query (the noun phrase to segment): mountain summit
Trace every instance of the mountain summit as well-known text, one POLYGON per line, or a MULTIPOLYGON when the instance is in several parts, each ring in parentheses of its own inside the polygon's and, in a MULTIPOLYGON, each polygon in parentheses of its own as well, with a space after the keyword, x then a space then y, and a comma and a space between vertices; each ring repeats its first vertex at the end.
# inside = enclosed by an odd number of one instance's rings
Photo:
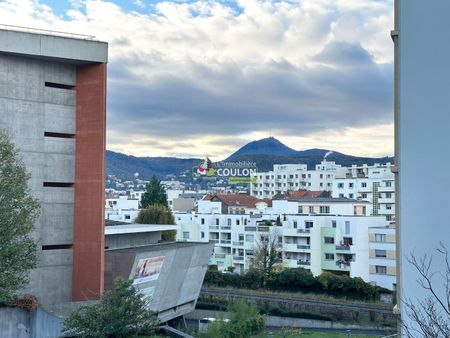
POLYGON ((261 155, 284 156, 289 156, 297 153, 297 151, 285 145, 277 139, 273 137, 269 137, 259 140, 250 142, 231 155, 225 160, 232 160, 239 157, 249 155, 261 155))

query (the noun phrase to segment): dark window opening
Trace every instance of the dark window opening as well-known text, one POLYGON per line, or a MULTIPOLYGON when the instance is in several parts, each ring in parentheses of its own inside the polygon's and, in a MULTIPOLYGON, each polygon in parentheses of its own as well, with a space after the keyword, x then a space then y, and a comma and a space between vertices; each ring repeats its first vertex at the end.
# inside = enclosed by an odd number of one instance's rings
POLYGON ((59 244, 57 245, 44 245, 42 246, 42 250, 55 250, 68 249, 72 249, 73 245, 71 244, 59 244))
POLYGON ((75 136, 74 134, 64 133, 48 132, 44 132, 44 136, 47 137, 64 138, 74 138, 75 136))
POLYGON ((74 185, 74 183, 56 182, 43 182, 43 186, 46 187, 73 187, 74 185))
POLYGON ((76 89, 74 85, 69 85, 57 83, 49 82, 45 82, 45 86, 47 87, 63 89, 72 90, 76 89))

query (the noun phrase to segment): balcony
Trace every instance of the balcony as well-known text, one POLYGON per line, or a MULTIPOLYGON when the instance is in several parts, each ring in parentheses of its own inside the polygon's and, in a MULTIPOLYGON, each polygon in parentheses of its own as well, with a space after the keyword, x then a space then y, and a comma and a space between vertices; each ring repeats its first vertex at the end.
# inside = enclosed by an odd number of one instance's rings
POLYGON ((214 257, 217 259, 225 259, 226 254, 220 253, 216 253, 215 255, 214 253, 214 257))
POLYGON ((302 234, 310 234, 310 229, 297 229, 297 233, 302 234))
POLYGON ((221 239, 220 242, 220 244, 231 245, 231 240, 221 239))
POLYGON ((310 250, 310 245, 298 244, 297 247, 297 249, 302 250, 310 250))
POLYGON ((269 232, 269 226, 258 226, 257 230, 259 231, 257 232, 269 232))
POLYGON ((233 260, 243 261, 244 259, 244 257, 242 256, 233 256, 233 260))
POLYGON ((253 232, 256 231, 256 226, 246 226, 245 229, 245 231, 253 232))
POLYGON ((304 266, 309 266, 312 264, 308 261, 306 261, 298 260, 297 263, 297 265, 304 266))
POLYGON ((231 231, 231 226, 221 226, 220 229, 223 230, 227 231, 231 231))
POLYGON ((220 241, 219 239, 211 239, 208 241, 212 241, 217 244, 221 242, 220 241))
POLYGON ((350 251, 350 245, 336 245, 336 251, 350 251))
POLYGON ((233 246, 243 246, 244 245, 244 241, 233 241, 233 246))
POLYGON ((209 230, 219 230, 219 226, 209 226, 209 230))

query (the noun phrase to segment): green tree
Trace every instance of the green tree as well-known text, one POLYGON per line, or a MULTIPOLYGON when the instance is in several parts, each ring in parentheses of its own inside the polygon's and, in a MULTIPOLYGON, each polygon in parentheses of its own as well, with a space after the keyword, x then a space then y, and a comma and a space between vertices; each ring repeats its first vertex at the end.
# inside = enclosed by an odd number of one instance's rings
POLYGON ((211 337, 218 338, 248 338, 262 331, 264 327, 264 319, 260 314, 256 305, 247 303, 241 299, 231 302, 228 308, 228 317, 229 321, 219 319, 209 324, 206 332, 198 333, 197 337, 202 338, 207 338, 211 337))
POLYGON ((40 211, 40 206, 37 200, 31 196, 27 183, 29 176, 23 163, 20 159, 17 151, 4 131, 0 131, 0 303, 10 301, 18 290, 27 284, 29 277, 29 270, 35 267, 37 263, 36 246, 30 235, 40 211))
MULTIPOLYGON (((135 222, 139 224, 159 224, 174 225, 175 221, 172 213, 170 209, 166 206, 156 204, 154 205, 150 205, 145 208, 140 210, 135 222)), ((168 230, 162 232, 162 241, 176 241, 176 230, 168 230)))
POLYGON ((69 317, 64 321, 63 329, 63 333, 84 338, 108 338, 137 337, 140 335, 153 335, 158 325, 157 315, 146 308, 147 304, 141 297, 139 293, 132 285, 132 281, 117 279, 113 290, 105 292, 100 303, 92 305, 83 306, 71 313, 69 317))
POLYGON ((302 268, 287 268, 276 274, 270 284, 271 289, 279 289, 291 291, 312 291, 320 286, 319 285, 317 280, 310 271, 302 268))
POLYGON ((265 287, 273 277, 277 269, 276 270, 277 265, 281 262, 280 253, 277 247, 276 236, 261 236, 260 240, 258 241, 254 250, 253 255, 250 260, 250 269, 256 271, 263 276, 263 283, 265 287))
POLYGON ((150 182, 146 187, 146 192, 142 195, 139 208, 146 208, 151 205, 162 205, 168 207, 167 194, 165 188, 161 184, 157 177, 153 176, 150 182))

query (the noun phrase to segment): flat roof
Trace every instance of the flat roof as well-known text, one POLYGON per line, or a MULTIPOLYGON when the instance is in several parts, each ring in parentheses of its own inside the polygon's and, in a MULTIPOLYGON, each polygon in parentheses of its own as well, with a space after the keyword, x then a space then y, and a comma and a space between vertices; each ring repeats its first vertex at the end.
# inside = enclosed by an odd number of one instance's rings
MULTIPOLYGON (((307 197, 303 198, 288 198, 287 201, 296 202, 301 202, 314 203, 312 202, 321 203, 360 203, 369 204, 369 202, 364 200, 359 200, 347 198, 342 198, 322 197, 318 197, 310 198, 307 197)), ((278 200, 273 200, 276 201, 281 201, 284 199, 280 199, 278 200)))
POLYGON ((92 37, 75 34, 33 29, 29 29, 22 27, 0 25, 0 53, 5 53, 24 56, 45 60, 50 60, 75 64, 106 63, 108 60, 108 44, 105 42, 93 40, 92 37))
POLYGON ((202 245, 207 245, 214 246, 214 242, 173 242, 157 243, 149 245, 135 247, 116 249, 109 249, 105 251, 124 252, 129 252, 138 253, 152 251, 158 251, 162 249, 172 249, 202 245))
POLYGON ((177 230, 177 225, 171 225, 149 224, 144 224, 128 223, 130 224, 110 225, 105 226, 105 235, 131 234, 132 233, 140 233, 157 232, 171 230, 177 230))

